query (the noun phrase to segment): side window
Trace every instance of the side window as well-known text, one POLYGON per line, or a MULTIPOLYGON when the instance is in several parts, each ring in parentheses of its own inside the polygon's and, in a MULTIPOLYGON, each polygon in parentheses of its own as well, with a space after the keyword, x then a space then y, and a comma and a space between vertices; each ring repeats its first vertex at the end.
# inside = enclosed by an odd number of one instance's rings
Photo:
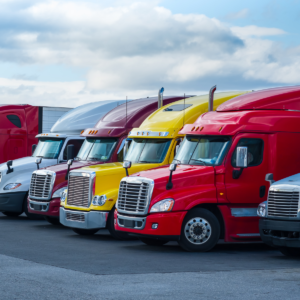
MULTIPOLYGON (((256 166, 260 164, 262 164, 261 163, 263 159, 263 153, 264 143, 262 139, 258 139, 252 138, 254 139, 248 138, 243 138, 238 142, 237 147, 242 147, 240 146, 248 147, 248 167, 256 166)), ((231 162, 233 167, 236 167, 236 148, 232 155, 231 162)))
POLYGON ((117 159, 118 162, 123 162, 124 160, 124 150, 125 144, 127 141, 127 148, 128 150, 131 143, 131 140, 128 140, 124 139, 118 150, 117 159))
POLYGON ((21 126, 21 122, 20 118, 16 115, 7 115, 7 119, 13 124, 19 128, 23 127, 21 126))
POLYGON ((68 145, 74 145, 74 151, 75 157, 76 157, 84 141, 84 139, 79 139, 81 140, 69 140, 66 145, 64 149, 63 156, 63 160, 67 160, 67 149, 68 145))

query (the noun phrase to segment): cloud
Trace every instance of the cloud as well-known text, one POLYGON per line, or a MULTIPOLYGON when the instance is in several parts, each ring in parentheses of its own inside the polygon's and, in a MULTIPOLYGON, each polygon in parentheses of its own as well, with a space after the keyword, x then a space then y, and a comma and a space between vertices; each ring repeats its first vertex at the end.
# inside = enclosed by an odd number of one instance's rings
MULTIPOLYGON (((160 5, 160 1, 76 1, 0 0, 1 5, 0 16, 0 61, 16 63, 21 66, 54 65, 87 70, 85 80, 73 82, 42 82, 29 77, 21 71, 10 80, 4 78, 0 79, 0 90, 1 98, 13 101, 37 103, 43 102, 54 105, 73 106, 86 102, 108 99, 124 99, 127 94, 130 98, 154 95, 161 86, 165 86, 167 93, 198 93, 208 90, 210 86, 216 83, 223 89, 248 89, 285 84, 294 84, 300 82, 300 47, 284 48, 280 43, 269 40, 267 36, 282 35, 287 33, 279 28, 269 28, 254 26, 232 27, 216 19, 199 14, 175 14, 160 5)), ((235 18, 243 18, 249 12, 245 9, 230 17, 235 18)))
POLYGON ((246 8, 241 10, 240 11, 231 13, 226 15, 225 18, 225 19, 230 20, 242 19, 246 18, 249 14, 249 10, 246 8))

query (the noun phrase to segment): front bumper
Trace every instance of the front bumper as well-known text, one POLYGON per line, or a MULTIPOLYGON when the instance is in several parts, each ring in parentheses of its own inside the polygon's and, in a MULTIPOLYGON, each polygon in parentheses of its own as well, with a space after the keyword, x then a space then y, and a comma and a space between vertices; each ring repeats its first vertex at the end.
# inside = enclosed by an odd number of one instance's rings
POLYGON ((33 214, 38 214, 51 217, 59 217, 60 202, 60 198, 56 198, 52 199, 49 201, 43 201, 35 200, 28 198, 28 211, 33 214))
POLYGON ((187 211, 160 213, 150 214, 146 216, 142 217, 138 216, 129 216, 115 212, 115 229, 119 231, 127 232, 127 233, 141 237, 156 238, 161 238, 169 240, 179 240, 181 232, 181 225, 187 211), (153 224, 158 224, 156 229, 153 228, 153 224))
POLYGON ((259 219, 259 229, 262 240, 267 244, 274 247, 293 247, 300 248, 300 220, 296 221, 275 220, 263 218, 259 219), (293 237, 293 233, 297 233, 297 237, 293 237))
POLYGON ((12 193, 1 193, 0 196, 0 211, 5 212, 5 211, 10 212, 20 212, 20 214, 23 210, 23 203, 27 192, 16 192, 12 193))
POLYGON ((59 212, 60 223, 67 227, 85 229, 96 229, 105 228, 106 226, 108 216, 109 212, 99 211, 93 211, 87 212, 71 210, 66 209, 62 207, 60 207, 60 214, 59 212))

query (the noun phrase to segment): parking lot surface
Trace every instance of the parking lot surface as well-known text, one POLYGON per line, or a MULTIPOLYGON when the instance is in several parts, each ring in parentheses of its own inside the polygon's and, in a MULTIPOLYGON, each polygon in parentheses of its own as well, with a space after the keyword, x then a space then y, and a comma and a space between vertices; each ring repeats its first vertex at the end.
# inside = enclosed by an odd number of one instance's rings
POLYGON ((259 298, 272 299, 299 299, 300 283, 300 259, 284 257, 280 252, 261 243, 241 244, 226 244, 221 241, 213 251, 206 253, 186 253, 173 241, 162 247, 150 247, 137 240, 125 241, 114 240, 106 230, 100 230, 95 236, 79 236, 70 229, 62 226, 53 226, 42 220, 32 221, 23 216, 16 218, 9 218, 0 213, 0 299, 133 299, 137 298, 150 299, 189 299, 193 297, 217 299, 255 299, 259 298))

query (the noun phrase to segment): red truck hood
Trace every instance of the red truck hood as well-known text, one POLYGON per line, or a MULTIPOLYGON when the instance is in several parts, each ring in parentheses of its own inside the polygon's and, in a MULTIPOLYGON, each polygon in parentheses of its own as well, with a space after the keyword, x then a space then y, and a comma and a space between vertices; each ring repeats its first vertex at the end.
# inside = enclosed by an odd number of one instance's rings
POLYGON ((172 198, 181 203, 180 206, 176 205, 178 210, 184 206, 181 201, 194 201, 193 197, 196 201, 198 196, 202 194, 201 198, 206 197, 206 201, 215 201, 216 197, 215 180, 215 172, 214 167, 207 166, 178 165, 176 170, 173 174, 172 178, 173 188, 169 190, 166 190, 166 186, 170 176, 169 166, 166 166, 140 172, 132 176, 136 176, 145 177, 154 180, 154 188, 150 207, 155 203, 163 199, 172 198))

